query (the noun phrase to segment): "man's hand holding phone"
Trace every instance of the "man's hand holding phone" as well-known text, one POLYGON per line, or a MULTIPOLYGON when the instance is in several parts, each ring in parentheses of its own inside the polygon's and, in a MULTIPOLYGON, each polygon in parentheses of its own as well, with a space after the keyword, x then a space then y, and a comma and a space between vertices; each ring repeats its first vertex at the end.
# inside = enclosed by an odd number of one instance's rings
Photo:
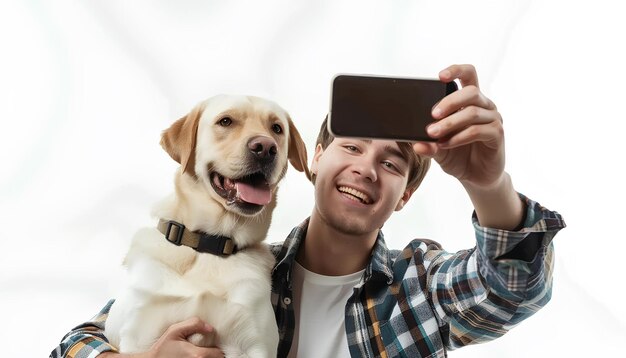
POLYGON ((481 226, 507 230, 513 230, 520 226, 524 218, 525 206, 514 189, 510 176, 504 171, 505 161, 504 133, 502 119, 494 103, 480 91, 476 69, 471 65, 453 65, 440 72, 439 77, 442 82, 460 80, 462 89, 443 98, 432 110, 432 116, 436 121, 427 127, 428 135, 437 140, 435 143, 418 142, 412 147, 419 154, 433 157, 445 172, 455 177, 462 183, 472 202, 481 226))
POLYGON ((421 142, 414 144, 414 150, 420 154, 433 157, 445 172, 455 177, 463 183, 484 188, 487 188, 497 183, 503 175, 505 160, 504 137, 502 118, 494 103, 480 91, 476 69, 471 65, 453 65, 440 72, 439 77, 442 82, 448 82, 456 79, 460 80, 462 88, 442 99, 432 110, 432 116, 436 121, 427 127, 427 134, 437 141, 433 143, 421 142))

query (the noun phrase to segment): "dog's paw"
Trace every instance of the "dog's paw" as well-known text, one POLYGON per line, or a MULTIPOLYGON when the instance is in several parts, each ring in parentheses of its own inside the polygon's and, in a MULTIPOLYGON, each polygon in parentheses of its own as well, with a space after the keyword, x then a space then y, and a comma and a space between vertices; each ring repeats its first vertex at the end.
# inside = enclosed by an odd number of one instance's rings
POLYGON ((214 334, 204 334, 196 333, 186 338, 188 339, 186 340, 193 344, 200 347, 212 347, 216 346, 216 338, 214 334))

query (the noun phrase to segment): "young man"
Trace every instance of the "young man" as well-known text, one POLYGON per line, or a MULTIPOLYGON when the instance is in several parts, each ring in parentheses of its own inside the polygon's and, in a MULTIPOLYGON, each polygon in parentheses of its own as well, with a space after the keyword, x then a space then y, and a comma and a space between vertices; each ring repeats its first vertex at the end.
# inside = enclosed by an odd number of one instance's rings
MULTIPOLYGON (((428 132, 438 142, 409 144, 390 141, 331 137, 322 124, 311 169, 315 186, 315 204, 310 218, 295 228, 284 243, 272 246, 277 259, 273 275, 272 299, 280 334, 278 357, 445 357, 447 350, 496 338, 544 306, 550 299, 552 276, 552 238, 565 225, 560 216, 515 192, 509 176, 504 170, 504 138, 501 118, 494 104, 480 92, 475 68, 470 65, 452 65, 438 75, 443 82, 459 79, 463 88, 443 99, 432 111, 437 123, 429 125, 428 132), (436 242, 415 239, 401 252, 387 249, 380 229, 391 214, 404 206, 420 183, 429 167, 430 158, 434 158, 445 172, 457 178, 466 190, 475 208, 473 219, 477 242, 475 249, 447 254, 436 242)), ((133 357, 222 357, 219 349, 195 347, 184 339, 192 333, 209 333, 213 329, 197 319, 189 319, 170 327, 149 351, 133 357)), ((99 316, 70 332, 51 356, 88 357, 121 357, 104 340, 101 329, 112 300, 99 316)))

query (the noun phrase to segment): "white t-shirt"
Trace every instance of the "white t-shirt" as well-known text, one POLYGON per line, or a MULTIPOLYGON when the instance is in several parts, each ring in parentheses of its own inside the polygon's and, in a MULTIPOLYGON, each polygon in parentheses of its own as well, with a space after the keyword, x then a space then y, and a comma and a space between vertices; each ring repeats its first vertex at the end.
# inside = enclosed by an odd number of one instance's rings
POLYGON ((359 283, 363 276, 364 270, 344 276, 323 276, 307 270, 295 261, 292 275, 293 291, 293 301, 295 317, 295 328, 293 341, 288 357, 292 358, 325 357, 350 357, 345 328, 345 307, 348 299, 353 293, 353 288, 359 283))

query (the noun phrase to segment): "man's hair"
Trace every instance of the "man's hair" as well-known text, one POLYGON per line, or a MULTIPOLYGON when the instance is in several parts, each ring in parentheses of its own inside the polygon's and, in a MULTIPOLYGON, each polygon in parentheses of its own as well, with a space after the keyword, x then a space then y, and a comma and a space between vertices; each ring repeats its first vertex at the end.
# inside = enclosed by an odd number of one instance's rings
MULTIPOLYGON (((430 158, 421 156, 414 152, 411 143, 398 141, 397 143, 401 152, 409 165, 408 179, 406 189, 414 190, 418 188, 425 176, 430 166, 430 158)), ((329 132, 327 126, 328 117, 327 115, 321 126, 316 142, 316 148, 319 143, 324 150, 334 140, 334 136, 329 132)), ((312 174, 312 182, 315 183, 315 178, 312 174)))

